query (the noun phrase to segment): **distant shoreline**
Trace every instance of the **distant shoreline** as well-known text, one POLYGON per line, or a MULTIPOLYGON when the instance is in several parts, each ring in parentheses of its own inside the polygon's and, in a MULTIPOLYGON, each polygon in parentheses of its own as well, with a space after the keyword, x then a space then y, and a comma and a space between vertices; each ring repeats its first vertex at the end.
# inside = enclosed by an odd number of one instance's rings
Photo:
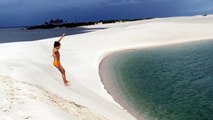
POLYGON ((78 22, 66 23, 68 22, 59 24, 46 23, 41 25, 36 25, 24 27, 25 28, 28 30, 41 29, 46 29, 61 28, 72 28, 76 27, 85 26, 99 24, 107 24, 111 23, 124 22, 134 21, 145 20, 154 19, 150 17, 151 18, 147 18, 131 19, 123 19, 107 20, 103 20, 91 22, 78 22))

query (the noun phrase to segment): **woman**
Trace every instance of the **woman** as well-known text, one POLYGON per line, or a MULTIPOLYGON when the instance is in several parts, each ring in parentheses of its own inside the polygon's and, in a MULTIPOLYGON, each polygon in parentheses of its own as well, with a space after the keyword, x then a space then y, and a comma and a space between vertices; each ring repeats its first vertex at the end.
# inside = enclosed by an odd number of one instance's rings
POLYGON ((60 40, 55 41, 54 46, 54 48, 52 50, 52 55, 54 59, 53 64, 61 73, 62 74, 62 78, 64 82, 65 86, 69 85, 68 84, 68 81, 66 80, 65 71, 60 62, 60 55, 59 50, 61 46, 60 42, 65 35, 64 33, 59 39, 60 40))

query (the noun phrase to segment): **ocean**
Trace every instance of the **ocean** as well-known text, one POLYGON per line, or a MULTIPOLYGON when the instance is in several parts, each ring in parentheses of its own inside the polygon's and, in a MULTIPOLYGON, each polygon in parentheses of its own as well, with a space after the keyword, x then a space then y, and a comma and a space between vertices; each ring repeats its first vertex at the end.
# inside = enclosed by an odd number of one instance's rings
POLYGON ((205 41, 201 41, 156 47, 142 49, 121 51, 119 52, 113 53, 105 58, 100 65, 100 75, 103 83, 108 92, 113 96, 113 98, 138 119, 153 120, 213 120, 213 48, 213 40, 207 40, 205 41), (107 72, 101 72, 106 69, 107 72))

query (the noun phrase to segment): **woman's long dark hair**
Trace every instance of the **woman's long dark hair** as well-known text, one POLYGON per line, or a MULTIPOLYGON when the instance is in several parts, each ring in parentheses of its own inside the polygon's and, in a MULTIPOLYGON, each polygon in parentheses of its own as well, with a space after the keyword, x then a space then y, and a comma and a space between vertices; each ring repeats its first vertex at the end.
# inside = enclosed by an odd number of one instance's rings
POLYGON ((56 41, 54 43, 54 47, 57 47, 61 45, 60 42, 56 41))

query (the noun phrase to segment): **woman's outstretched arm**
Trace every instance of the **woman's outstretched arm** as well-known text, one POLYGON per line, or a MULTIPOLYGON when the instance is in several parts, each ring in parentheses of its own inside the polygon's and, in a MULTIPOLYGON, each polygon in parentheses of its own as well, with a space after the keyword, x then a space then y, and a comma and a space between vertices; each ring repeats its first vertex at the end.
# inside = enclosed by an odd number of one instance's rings
POLYGON ((65 35, 65 33, 56 41, 60 42, 65 35))

